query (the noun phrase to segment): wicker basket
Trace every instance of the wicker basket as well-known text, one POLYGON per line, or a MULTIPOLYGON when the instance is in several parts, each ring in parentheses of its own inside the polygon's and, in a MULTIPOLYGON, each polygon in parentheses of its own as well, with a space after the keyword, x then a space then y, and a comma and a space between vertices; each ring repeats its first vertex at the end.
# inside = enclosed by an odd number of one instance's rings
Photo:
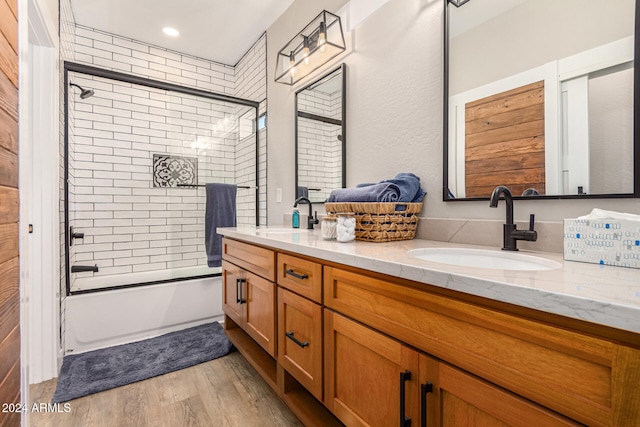
POLYGON ((356 220, 356 240, 375 242, 384 242, 414 239, 420 214, 423 203, 376 203, 354 202, 325 202, 325 208, 327 214, 348 213, 354 213, 356 220))

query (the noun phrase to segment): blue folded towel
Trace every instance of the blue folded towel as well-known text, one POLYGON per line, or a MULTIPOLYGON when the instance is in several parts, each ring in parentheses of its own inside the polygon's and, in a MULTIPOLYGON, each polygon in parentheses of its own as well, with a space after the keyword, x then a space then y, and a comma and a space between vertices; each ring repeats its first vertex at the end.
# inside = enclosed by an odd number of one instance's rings
MULTIPOLYGON (((392 179, 388 180, 384 180, 377 184, 369 183, 365 183, 357 184, 356 188, 362 188, 377 185, 384 183, 391 183, 396 185, 399 189, 400 193, 397 202, 407 202, 416 203, 421 201, 427 193, 420 187, 420 178, 412 173, 399 173, 392 179)), ((366 200, 372 202, 377 200, 366 200)), ((355 201, 354 199, 349 201, 355 201)))
POLYGON ((399 202, 410 202, 414 203, 422 201, 426 193, 420 186, 420 178, 412 173, 398 173, 393 179, 381 181, 383 182, 396 184, 400 190, 399 202))
POLYGON ((332 191, 327 202, 397 202, 400 196, 400 189, 396 184, 388 182, 382 182, 384 183, 375 184, 363 187, 338 189, 332 191))

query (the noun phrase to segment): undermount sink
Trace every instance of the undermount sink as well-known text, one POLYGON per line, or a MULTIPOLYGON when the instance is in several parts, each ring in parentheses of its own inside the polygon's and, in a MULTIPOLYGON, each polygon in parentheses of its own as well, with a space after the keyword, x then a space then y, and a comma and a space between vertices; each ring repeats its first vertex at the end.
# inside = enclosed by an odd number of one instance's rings
POLYGON ((551 270, 563 267, 560 263, 539 257, 504 251, 502 252, 478 249, 456 248, 422 248, 407 251, 409 255, 424 260, 460 266, 509 270, 551 270))

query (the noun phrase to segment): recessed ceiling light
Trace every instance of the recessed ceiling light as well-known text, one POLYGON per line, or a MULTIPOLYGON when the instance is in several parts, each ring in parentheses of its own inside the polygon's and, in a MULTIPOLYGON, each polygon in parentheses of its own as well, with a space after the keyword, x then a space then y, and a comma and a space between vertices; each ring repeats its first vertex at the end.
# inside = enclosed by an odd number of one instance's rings
POLYGON ((176 37, 179 35, 179 31, 173 28, 169 27, 164 27, 162 30, 165 34, 169 36, 176 37))

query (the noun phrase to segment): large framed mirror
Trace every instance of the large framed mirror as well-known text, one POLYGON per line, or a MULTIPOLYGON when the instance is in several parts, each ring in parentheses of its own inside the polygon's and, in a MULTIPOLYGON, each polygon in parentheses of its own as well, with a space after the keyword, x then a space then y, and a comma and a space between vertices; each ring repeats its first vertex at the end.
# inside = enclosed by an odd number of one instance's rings
POLYGON ((333 189, 346 187, 345 151, 346 147, 346 65, 343 64, 317 80, 297 91, 295 98, 295 197, 306 197, 313 203, 324 203, 333 189))
POLYGON ((640 106, 634 108, 639 98, 639 74, 634 65, 638 56, 636 24, 638 13, 635 0, 469 0, 458 7, 449 0, 445 0, 444 184, 443 200, 487 200, 497 185, 507 185, 515 196, 545 198, 640 197, 640 134, 638 130, 640 106))

